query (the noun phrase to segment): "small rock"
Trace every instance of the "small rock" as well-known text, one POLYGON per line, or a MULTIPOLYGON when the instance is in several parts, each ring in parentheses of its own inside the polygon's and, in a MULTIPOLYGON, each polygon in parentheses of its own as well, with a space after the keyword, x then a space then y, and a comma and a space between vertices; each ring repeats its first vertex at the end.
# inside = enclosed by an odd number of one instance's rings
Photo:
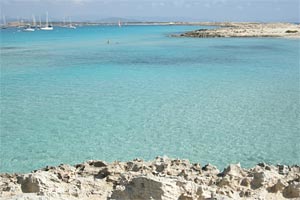
POLYGON ((39 193, 43 192, 43 189, 48 188, 50 188, 55 184, 60 182, 56 176, 45 171, 41 171, 37 173, 33 173, 22 175, 18 177, 17 176, 18 182, 21 186, 21 189, 23 193, 39 193))
POLYGON ((282 165, 278 165, 278 168, 279 174, 284 175, 285 175, 289 173, 289 169, 288 166, 282 165))
POLYGON ((164 164, 158 164, 160 165, 155 165, 155 168, 156 172, 161 173, 166 169, 164 168, 166 168, 164 164))
POLYGON ((238 177, 246 175, 245 174, 245 173, 241 168, 240 164, 232 164, 228 166, 222 173, 223 176, 229 175, 230 176, 238 177))
POLYGON ((200 174, 202 172, 201 165, 197 163, 195 164, 193 164, 192 169, 199 172, 200 174))
POLYGON ((99 173, 94 177, 100 179, 106 178, 108 175, 112 174, 111 173, 107 167, 99 171, 99 173))
POLYGON ((194 199, 192 195, 188 194, 184 194, 186 193, 182 194, 181 194, 178 199, 179 200, 193 200, 194 199))
POLYGON ((231 181, 230 180, 228 176, 223 177, 218 183, 217 181, 217 184, 219 187, 230 186, 231 181))
POLYGON ((283 191, 283 196, 286 198, 299 198, 300 196, 300 183, 298 182, 293 182, 289 184, 283 191))
POLYGON ((274 193, 281 192, 288 184, 283 182, 282 180, 278 179, 277 183, 271 187, 270 186, 267 190, 272 193, 274 193))
POLYGON ((128 162, 127 165, 127 170, 130 171, 137 172, 141 170, 142 170, 142 163, 136 162, 128 162))
POLYGON ((58 178, 67 183, 69 181, 70 177, 67 173, 64 174, 60 172, 57 174, 58 178))
POLYGON ((263 184, 265 180, 266 177, 264 172, 257 172, 253 174, 254 176, 252 181, 251 182, 251 188, 254 189, 261 188, 259 187, 263 186, 263 184))
POLYGON ((265 169, 269 171, 271 171, 271 167, 270 166, 266 166, 265 169))
POLYGON ((106 167, 107 165, 105 162, 101 161, 93 161, 88 164, 91 165, 95 167, 106 167))
POLYGON ((203 171, 208 172, 211 174, 219 174, 219 170, 217 169, 218 168, 210 164, 205 165, 202 169, 203 171))
POLYGON ((266 165, 265 163, 258 163, 257 165, 264 168, 266 165))
POLYGON ((244 196, 247 197, 251 197, 252 193, 251 190, 247 190, 246 192, 245 190, 244 196))
POLYGON ((248 187, 250 186, 250 182, 249 178, 245 178, 243 179, 242 180, 240 184, 243 186, 248 187))
POLYGON ((177 196, 176 200, 181 195, 178 193, 179 189, 175 182, 165 181, 161 182, 158 178, 154 177, 144 176, 139 176, 141 177, 136 177, 134 178, 127 184, 124 186, 126 187, 121 190, 117 190, 117 189, 112 192, 111 199, 119 200, 130 199, 167 199, 168 197, 172 197, 173 195, 177 196))

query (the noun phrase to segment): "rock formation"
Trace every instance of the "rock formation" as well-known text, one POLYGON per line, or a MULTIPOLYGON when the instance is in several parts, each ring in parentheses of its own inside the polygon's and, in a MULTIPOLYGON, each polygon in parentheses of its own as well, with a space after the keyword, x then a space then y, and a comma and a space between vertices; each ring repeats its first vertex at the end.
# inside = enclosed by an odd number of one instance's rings
POLYGON ((165 157, 158 157, 154 160, 148 162, 137 159, 127 162, 118 162, 108 163, 101 161, 88 161, 74 166, 64 165, 63 164, 56 167, 48 167, 25 174, 0 174, 0 199, 11 199, 20 200, 31 199, 35 200, 62 199, 114 199, 118 200, 131 199, 137 200, 148 199, 171 200, 182 200, 229 199, 300 199, 300 166, 288 166, 280 165, 274 166, 261 163, 250 169, 244 169, 238 164, 231 164, 221 172, 214 166, 209 164, 202 167, 199 163, 192 164, 187 160, 172 159, 165 157))
POLYGON ((221 27, 214 29, 202 29, 185 33, 178 35, 172 35, 178 37, 193 37, 204 38, 227 37, 283 37, 296 38, 300 38, 300 25, 293 24, 287 23, 222 23, 218 24, 221 27))

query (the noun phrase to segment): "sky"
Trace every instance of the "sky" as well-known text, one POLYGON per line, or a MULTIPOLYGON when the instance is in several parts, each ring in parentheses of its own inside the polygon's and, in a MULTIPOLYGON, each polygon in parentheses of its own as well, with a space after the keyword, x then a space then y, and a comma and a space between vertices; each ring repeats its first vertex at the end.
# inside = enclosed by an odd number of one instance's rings
POLYGON ((50 18, 54 21, 58 20, 62 21, 64 17, 71 16, 73 21, 95 21, 113 17, 131 19, 142 21, 236 21, 279 22, 300 22, 300 0, 150 0, 61 0, 0 0, 1 16, 5 15, 7 19, 15 18, 30 19, 32 15, 45 17, 45 14, 48 10, 50 18))

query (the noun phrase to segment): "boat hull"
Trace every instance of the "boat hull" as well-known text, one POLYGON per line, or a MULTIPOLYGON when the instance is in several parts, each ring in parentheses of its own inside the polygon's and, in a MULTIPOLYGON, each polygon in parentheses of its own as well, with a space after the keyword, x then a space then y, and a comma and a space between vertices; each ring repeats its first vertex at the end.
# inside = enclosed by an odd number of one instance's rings
POLYGON ((53 30, 53 27, 44 27, 40 28, 40 30, 50 31, 53 30))
POLYGON ((28 28, 23 30, 25 32, 34 32, 35 30, 36 29, 28 28))

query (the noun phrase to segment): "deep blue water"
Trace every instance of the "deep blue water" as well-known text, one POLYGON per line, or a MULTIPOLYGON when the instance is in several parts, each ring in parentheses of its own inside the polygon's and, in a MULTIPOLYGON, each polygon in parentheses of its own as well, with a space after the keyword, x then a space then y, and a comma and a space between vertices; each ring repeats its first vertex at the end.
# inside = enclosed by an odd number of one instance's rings
POLYGON ((96 26, 94 27, 79 27, 75 30, 58 28, 52 31, 19 32, 15 29, 1 30, 1 122, 0 126, 1 154, 0 172, 25 172, 48 165, 67 163, 75 164, 90 159, 100 159, 109 161, 133 159, 137 157, 148 160, 160 155, 190 159, 192 162, 211 163, 220 167, 239 161, 243 167, 249 167, 259 162, 291 164, 300 164, 299 143, 300 118, 299 51, 300 40, 267 38, 222 38, 206 39, 169 37, 170 34, 202 28, 190 26, 124 26, 120 28, 112 26, 96 26))

